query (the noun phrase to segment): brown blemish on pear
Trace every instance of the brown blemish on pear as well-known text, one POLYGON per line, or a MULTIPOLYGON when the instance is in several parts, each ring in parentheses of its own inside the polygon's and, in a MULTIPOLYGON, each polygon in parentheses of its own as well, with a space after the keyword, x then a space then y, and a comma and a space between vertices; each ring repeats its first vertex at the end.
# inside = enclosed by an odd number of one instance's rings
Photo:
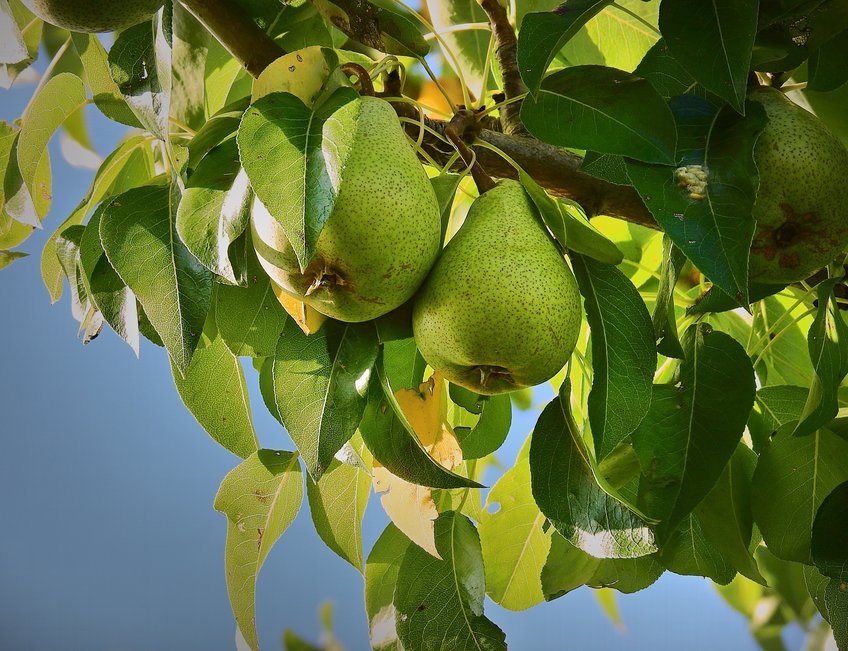
POLYGON ((770 120, 757 142, 754 152, 760 178, 758 195, 752 212, 757 224, 751 250, 749 279, 759 282, 787 283, 803 280, 832 261, 848 243, 848 195, 843 188, 848 162, 848 151, 818 118, 795 104, 776 88, 759 88, 750 91, 749 98, 762 104, 770 120))

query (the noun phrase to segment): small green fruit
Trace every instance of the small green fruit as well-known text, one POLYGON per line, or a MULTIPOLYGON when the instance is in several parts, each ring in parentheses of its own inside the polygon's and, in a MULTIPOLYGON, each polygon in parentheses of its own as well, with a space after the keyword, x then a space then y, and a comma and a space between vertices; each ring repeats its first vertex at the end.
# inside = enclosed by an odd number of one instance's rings
POLYGON ((418 347, 427 362, 453 382, 481 394, 496 394, 539 384, 551 378, 565 365, 576 344, 582 317, 580 295, 573 273, 540 222, 536 207, 517 181, 502 181, 474 201, 462 226, 448 244, 422 287, 413 307, 413 330, 418 347))
POLYGON ((759 170, 760 185, 753 211, 757 226, 751 250, 749 279, 764 283, 787 283, 803 280, 832 261, 848 245, 848 194, 845 183, 848 172, 848 151, 818 118, 797 105, 775 88, 765 87, 749 91, 749 98, 762 104, 770 121, 758 139, 754 151, 754 158, 759 170))
POLYGON ((120 30, 129 27, 149 18, 163 6, 165 0, 21 0, 26 7, 40 18, 49 23, 68 30, 80 32, 104 32, 120 30))
POLYGON ((284 291, 326 315, 345 322, 359 322, 374 319, 396 308, 408 300, 423 281, 439 253, 441 233, 440 210, 432 185, 405 136, 396 114, 386 101, 372 97, 364 97, 346 104, 332 115, 324 124, 324 154, 338 196, 316 242, 314 256, 303 271, 281 226, 257 200, 252 215, 253 242, 261 263, 269 275, 284 291), (348 152, 342 164, 335 161, 334 156, 341 150, 348 152))

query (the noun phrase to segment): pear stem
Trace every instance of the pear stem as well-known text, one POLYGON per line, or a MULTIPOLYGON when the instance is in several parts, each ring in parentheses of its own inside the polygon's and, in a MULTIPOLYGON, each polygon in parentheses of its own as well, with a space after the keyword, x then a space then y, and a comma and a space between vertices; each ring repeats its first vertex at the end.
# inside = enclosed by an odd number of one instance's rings
POLYGON ((374 96, 375 92, 372 80, 367 70, 362 66, 356 63, 348 62, 339 66, 343 73, 348 76, 355 75, 358 79, 360 87, 360 95, 369 96, 374 96))
POLYGON ((515 31, 509 20, 506 10, 497 0, 478 0, 479 4, 487 15, 495 41, 495 54, 501 75, 504 95, 507 102, 500 109, 501 123, 504 133, 511 135, 525 136, 529 135, 520 118, 521 100, 512 101, 526 93, 526 88, 520 75, 517 62, 517 39, 515 31))
POLYGON ((471 172, 472 177, 481 195, 496 186, 495 182, 482 166, 475 155, 465 142, 464 137, 467 133, 473 135, 478 128, 477 117, 473 111, 466 109, 459 109, 445 128, 444 133, 454 146, 471 172))

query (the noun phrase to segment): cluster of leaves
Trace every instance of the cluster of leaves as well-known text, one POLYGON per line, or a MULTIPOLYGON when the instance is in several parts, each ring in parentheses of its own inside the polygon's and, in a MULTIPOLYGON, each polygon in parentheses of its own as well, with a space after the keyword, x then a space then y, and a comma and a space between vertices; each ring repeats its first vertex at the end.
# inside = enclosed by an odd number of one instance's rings
MULTIPOLYGON (((690 1, 589 0, 517 2, 518 68, 527 87, 520 119, 539 141, 586 152, 582 170, 611 183, 634 186, 661 228, 658 232, 601 217, 590 228, 577 206, 550 198, 525 172, 520 175, 553 235, 566 247, 585 302, 586 320, 573 360, 553 382, 557 389, 513 465, 498 478, 481 504, 479 481, 509 432, 512 403, 527 397, 479 397, 430 375, 414 343, 405 308, 364 325, 327 321, 315 332, 272 283, 254 255, 249 226, 254 196, 276 181, 281 164, 305 173, 286 180, 288 195, 322 201, 304 163, 321 115, 302 105, 281 115, 247 108, 279 83, 279 68, 254 84, 241 66, 181 3, 168 4, 155 19, 118 33, 108 48, 94 35, 65 32, 35 19, 17 0, 0 0, 5 82, 27 68, 42 44, 52 59, 18 126, 0 125, 0 266, 5 266, 49 210, 51 171, 47 143, 57 130, 90 149, 81 110, 91 102, 107 117, 135 129, 101 164, 88 191, 47 243, 41 259, 42 277, 54 302, 68 279, 73 312, 89 341, 107 324, 138 353, 142 336, 166 349, 181 398, 214 440, 244 460, 224 479, 214 506, 228 517, 226 572, 235 618, 248 645, 256 649, 254 586, 263 559, 302 506, 304 490, 319 537, 362 573, 374 649, 506 648, 503 632, 483 614, 485 596, 509 609, 524 609, 584 585, 633 592, 648 587, 665 571, 709 577, 750 622, 763 647, 776 648, 782 624, 824 615, 841 650, 848 648, 848 542, 844 525, 848 500, 848 429, 839 411, 847 402, 840 385, 848 372, 848 331, 840 310, 841 270, 817 285, 749 286, 746 271, 758 177, 751 153, 766 116, 744 97, 750 73, 809 77, 807 98, 825 114, 847 78, 848 15, 838 2, 730 0, 711 3, 711 12, 690 1), (258 371, 262 402, 288 431, 297 451, 261 449, 252 422, 242 357, 258 371), (708 201, 693 202, 674 184, 674 168, 707 163, 713 175, 708 201), (361 522, 373 486, 392 522, 365 557, 361 522), (245 138, 240 134, 263 127, 269 138, 245 138), (283 159, 265 155, 291 144, 283 159)), ((415 14, 381 2, 237 0, 238 10, 288 52, 315 45, 335 51, 338 60, 372 61, 343 47, 395 55, 411 69, 433 57, 415 14)), ((429 2, 430 17, 465 95, 490 101, 498 90, 486 14, 475 2, 429 2)), ((454 225, 466 204, 467 180, 434 166, 433 181, 447 225, 454 225)), ((314 239, 321 228, 302 210, 314 239)), ((312 73, 287 81, 310 87, 312 73)), ((845 114, 832 126, 846 134, 845 114)))

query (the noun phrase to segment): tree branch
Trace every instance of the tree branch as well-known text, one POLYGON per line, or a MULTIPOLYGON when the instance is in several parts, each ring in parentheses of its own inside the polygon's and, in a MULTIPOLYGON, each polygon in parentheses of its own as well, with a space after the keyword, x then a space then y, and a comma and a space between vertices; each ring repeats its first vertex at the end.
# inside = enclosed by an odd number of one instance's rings
POLYGON ((270 63, 287 53, 272 39, 231 0, 179 0, 183 7, 205 26, 209 31, 253 77, 257 77, 270 63))
POLYGON ((525 136, 529 135, 520 119, 521 101, 516 99, 525 93, 526 89, 521 78, 517 63, 517 40, 515 32, 508 18, 506 10, 497 0, 478 0, 481 7, 485 12, 489 20, 495 40, 495 54, 501 74, 504 94, 507 101, 500 110, 502 129, 506 134, 525 136))
MULTIPOLYGON (((532 138, 485 128, 490 126, 485 118, 479 122, 478 139, 498 149, 515 161, 543 187, 553 195, 570 198, 580 204, 589 216, 607 215, 654 228, 659 227, 633 187, 613 184, 580 171, 581 157, 566 150, 546 144, 532 138)), ((252 76, 256 77, 272 62, 286 53, 248 16, 229 0, 179 0, 230 52, 252 76)), ((418 139, 421 121, 432 132, 425 130, 421 146, 437 164, 446 165, 456 152, 444 132, 449 123, 420 116, 417 107, 405 101, 393 101, 392 105, 399 116, 406 119, 405 130, 414 139, 418 139)), ((517 178, 517 172, 502 156, 480 145, 472 147, 477 159, 489 174, 497 178, 517 178)), ((395 70, 387 75, 383 93, 376 93, 390 101, 401 97, 400 75, 395 70)), ((459 171, 464 169, 464 161, 456 160, 452 169, 459 171)))

